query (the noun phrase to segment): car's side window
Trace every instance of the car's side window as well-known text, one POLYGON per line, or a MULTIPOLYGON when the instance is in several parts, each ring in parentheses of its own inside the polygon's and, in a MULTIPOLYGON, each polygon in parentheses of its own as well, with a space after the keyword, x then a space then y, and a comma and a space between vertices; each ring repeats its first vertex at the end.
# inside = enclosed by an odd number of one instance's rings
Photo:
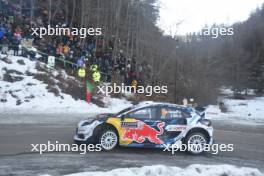
POLYGON ((155 109, 154 108, 150 108, 150 107, 148 108, 144 108, 137 110, 134 111, 127 114, 127 117, 133 118, 148 119, 153 119, 155 115, 155 111, 154 113, 155 109))
POLYGON ((180 109, 172 108, 168 108, 168 111, 167 118, 173 119, 171 118, 182 118, 182 113, 180 109))
POLYGON ((172 107, 169 107, 165 108, 161 108, 161 118, 164 119, 170 119, 185 118, 189 118, 191 115, 189 113, 185 112, 180 108, 172 107))
POLYGON ((191 112, 189 112, 182 110, 182 117, 184 118, 188 118, 192 117, 190 113, 191 112))

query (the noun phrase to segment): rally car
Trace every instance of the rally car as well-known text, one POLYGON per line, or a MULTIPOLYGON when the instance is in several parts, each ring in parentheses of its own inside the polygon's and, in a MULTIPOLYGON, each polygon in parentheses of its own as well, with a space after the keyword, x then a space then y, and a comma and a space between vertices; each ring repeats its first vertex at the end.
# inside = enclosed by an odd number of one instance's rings
MULTIPOLYGON (((76 143, 100 143, 103 150, 108 151, 113 149, 117 146, 136 147, 144 147, 163 148, 174 144, 180 141, 186 144, 197 144, 201 145, 206 144, 210 145, 213 141, 213 129, 210 120, 207 120, 194 109, 190 107, 180 105, 165 103, 151 103, 145 102, 125 109, 115 114, 103 114, 96 116, 96 118, 89 119, 79 122, 74 139, 76 143)), ((204 151, 200 148, 191 151, 191 153, 198 154, 204 151)))

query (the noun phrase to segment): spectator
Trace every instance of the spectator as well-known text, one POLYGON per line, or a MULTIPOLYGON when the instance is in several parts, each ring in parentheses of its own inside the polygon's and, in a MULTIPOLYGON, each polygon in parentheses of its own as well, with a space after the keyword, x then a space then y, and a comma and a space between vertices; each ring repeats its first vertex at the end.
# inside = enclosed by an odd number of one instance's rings
POLYGON ((56 51, 56 55, 57 57, 61 57, 61 56, 63 53, 63 47, 61 43, 57 46, 56 51))
POLYGON ((81 81, 84 81, 85 80, 86 72, 85 68, 83 67, 82 67, 78 69, 78 75, 81 81))
POLYGON ((0 39, 1 41, 4 36, 5 34, 4 31, 4 30, 1 26, 0 31, 0 39))
POLYGON ((99 71, 98 70, 94 72, 93 71, 92 78, 93 76, 93 80, 95 83, 99 83, 100 81, 101 75, 99 71))
POLYGON ((12 43, 14 52, 14 56, 18 56, 19 48, 20 41, 19 43, 19 41, 15 36, 12 43))
MULTIPOLYGON (((79 37, 69 34, 62 36, 45 37, 41 39, 37 36, 32 36, 29 28, 44 27, 47 25, 47 10, 43 10, 40 14, 35 13, 35 18, 31 22, 29 15, 22 13, 22 17, 18 17, 11 2, 6 1, 5 3, 0 0, 0 5, 3 5, 3 10, 0 14, 0 40, 2 47, 2 53, 8 53, 8 46, 10 43, 14 51, 14 55, 18 55, 20 45, 22 37, 22 30, 26 40, 33 37, 33 44, 37 46, 37 48, 45 53, 59 57, 64 56, 67 61, 74 63, 72 69, 76 68, 76 64, 80 68, 84 68, 89 65, 96 65, 96 69, 92 70, 92 77, 95 82, 99 82, 101 78, 100 69, 106 76, 106 81, 110 82, 113 71, 117 71, 124 80, 125 85, 131 85, 134 79, 136 80, 138 85, 141 85, 143 77, 145 80, 151 72, 148 73, 147 63, 142 64, 137 67, 135 56, 132 60, 127 60, 126 53, 122 50, 118 50, 121 48, 114 48, 115 36, 110 36, 110 40, 103 37, 97 37, 97 41, 94 36, 89 36, 85 39, 80 40, 79 37), (117 56, 113 56, 113 50, 118 51, 117 56), (12 29, 16 29, 13 34, 12 29), (48 47, 41 47, 46 46, 48 47)), ((60 26, 69 26, 65 22, 62 15, 62 18, 55 18, 51 23, 60 26)), ((118 39, 118 43, 121 43, 121 39, 118 39)), ((31 58, 35 57, 32 52, 31 58)))
MULTIPOLYGON (((63 46, 63 52, 65 60, 69 60, 69 56, 70 48, 68 45, 69 44, 67 44, 63 46)), ((65 68, 67 64, 64 64, 64 66, 65 68)))
POLYGON ((8 40, 6 36, 4 36, 1 42, 2 44, 2 54, 7 54, 8 50, 9 41, 8 40))
POLYGON ((85 63, 82 57, 80 57, 77 61, 76 65, 77 63, 77 67, 85 67, 85 63))

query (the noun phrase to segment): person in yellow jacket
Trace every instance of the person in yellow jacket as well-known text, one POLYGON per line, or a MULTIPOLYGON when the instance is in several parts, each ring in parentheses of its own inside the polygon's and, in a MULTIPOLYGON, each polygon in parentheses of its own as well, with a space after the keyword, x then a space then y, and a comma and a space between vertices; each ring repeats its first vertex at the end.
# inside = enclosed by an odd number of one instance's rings
POLYGON ((86 75, 86 71, 85 68, 82 67, 78 69, 78 75, 81 81, 83 81, 86 75))
POLYGON ((100 82, 101 75, 98 69, 98 66, 96 64, 92 64, 94 65, 91 65, 90 69, 92 72, 92 77, 94 82, 96 83, 100 82))
POLYGON ((134 79, 131 84, 131 86, 136 88, 137 86, 137 80, 134 79))
POLYGON ((97 70, 98 71, 94 71, 92 75, 94 83, 95 82, 96 83, 100 82, 101 75, 99 71, 97 70))
POLYGON ((135 80, 132 80, 131 85, 133 89, 131 89, 135 92, 137 87, 137 83, 138 85, 137 80, 133 79, 135 80))

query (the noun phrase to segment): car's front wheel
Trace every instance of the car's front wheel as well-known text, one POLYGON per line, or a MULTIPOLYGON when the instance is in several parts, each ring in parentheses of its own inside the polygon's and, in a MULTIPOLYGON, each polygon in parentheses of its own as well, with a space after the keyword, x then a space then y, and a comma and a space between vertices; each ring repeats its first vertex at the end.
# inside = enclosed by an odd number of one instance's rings
POLYGON ((188 147, 188 151, 193 154, 202 154, 200 153, 204 152, 204 147, 206 143, 207 145, 208 141, 205 135, 201 133, 197 132, 194 132, 187 136, 186 141, 186 143, 188 147))
POLYGON ((117 146, 118 142, 118 138, 117 134, 114 130, 110 129, 107 129, 105 130, 100 134, 99 139, 99 143, 100 143, 102 148, 104 151, 108 151, 112 150, 117 146))

